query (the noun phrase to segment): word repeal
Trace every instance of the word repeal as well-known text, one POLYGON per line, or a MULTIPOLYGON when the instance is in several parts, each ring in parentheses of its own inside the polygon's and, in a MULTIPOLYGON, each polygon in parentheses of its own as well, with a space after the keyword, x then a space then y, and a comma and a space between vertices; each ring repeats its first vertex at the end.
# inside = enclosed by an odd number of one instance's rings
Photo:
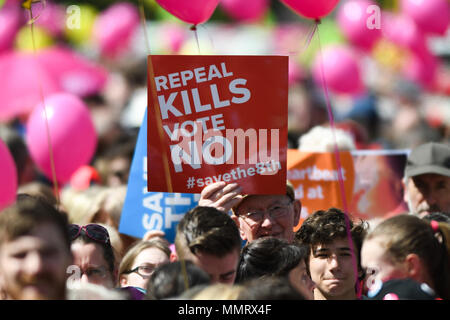
MULTIPOLYGON (((231 80, 228 86, 229 92, 235 95, 228 99, 221 99, 216 83, 209 86, 209 95, 202 94, 203 99, 207 96, 211 97, 207 104, 201 101, 199 90, 198 88, 173 92, 167 97, 163 94, 158 96, 161 114, 163 120, 168 119, 170 113, 176 117, 192 114, 192 109, 191 102, 192 100, 195 112, 209 111, 213 108, 217 109, 230 106, 232 104, 241 104, 249 101, 251 95, 250 90, 242 86, 246 86, 247 80, 242 78, 238 78, 231 80), (182 109, 175 106, 175 105, 184 107, 182 109)), ((221 70, 215 65, 208 66, 208 76, 205 67, 197 68, 193 70, 188 70, 155 77, 156 91, 167 90, 186 86, 189 81, 195 81, 196 83, 207 82, 217 78, 219 79, 232 76, 233 72, 227 72, 225 63, 220 63, 221 70)))

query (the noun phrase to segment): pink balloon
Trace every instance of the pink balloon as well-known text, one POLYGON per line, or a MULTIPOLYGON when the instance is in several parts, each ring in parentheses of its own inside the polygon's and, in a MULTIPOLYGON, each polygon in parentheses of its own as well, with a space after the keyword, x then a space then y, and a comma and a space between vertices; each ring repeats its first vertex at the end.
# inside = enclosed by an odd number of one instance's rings
MULTIPOLYGON (((61 5, 57 4, 47 1, 45 5, 37 6, 33 7, 33 15, 39 16, 35 23, 49 32, 52 36, 59 36, 63 32, 65 25, 66 20, 66 15, 65 8, 61 5)), ((28 12, 27 15, 28 18, 28 12)))
POLYGON ((282 2, 295 12, 300 15, 307 18, 314 19, 319 19, 324 17, 330 13, 336 6, 339 0, 280 0, 282 2))
POLYGON ((171 52, 173 53, 177 53, 181 50, 182 46, 185 41, 186 37, 186 30, 178 24, 168 24, 163 26, 162 33, 163 33, 163 37, 167 42, 168 47, 171 52))
POLYGON ((419 28, 414 22, 411 18, 405 15, 397 15, 387 12, 383 12, 382 17, 383 29, 383 33, 386 39, 404 48, 417 52, 423 52, 426 48, 426 43, 425 38, 423 34, 419 28))
POLYGON ((410 55, 407 60, 403 68, 403 73, 406 78, 418 84, 424 88, 431 91, 434 87, 437 76, 438 66, 438 59, 434 56, 427 50, 420 53, 415 53, 410 55))
POLYGON ((195 25, 203 23, 207 21, 211 16, 215 10, 220 0, 157 0, 156 1, 160 6, 173 15, 187 23, 195 25))
POLYGON ((18 4, 14 4, 11 2, 7 2, 0 10, 0 52, 4 50, 11 49, 13 45, 15 37, 17 32, 21 26, 23 21, 20 8, 18 4))
MULTIPOLYGON (((89 110, 81 99, 74 95, 63 93, 59 93, 48 97, 45 101, 51 142, 56 175, 58 181, 64 183, 68 182, 73 174, 80 166, 88 164, 95 152, 97 143, 97 135, 89 110)), ((41 103, 32 111, 27 123, 26 141, 32 158, 36 164, 48 178, 52 180, 51 159, 49 153, 45 113, 41 103)))
POLYGON ((349 48, 341 46, 329 46, 323 50, 322 59, 320 59, 320 53, 317 55, 312 67, 312 75, 317 85, 321 87, 323 86, 323 81, 321 63, 322 60, 324 78, 328 88, 337 93, 352 94, 359 94, 363 92, 364 87, 362 83, 358 64, 354 52, 349 48))
POLYGON ((37 60, 45 69, 57 82, 63 91, 83 97, 89 96, 102 90, 106 84, 108 76, 108 71, 100 65, 88 59, 76 51, 64 46, 51 46, 50 48, 40 50, 37 56, 37 60))
POLYGON ((96 20, 93 29, 93 37, 98 43, 101 53, 106 56, 113 58, 116 57, 129 47, 132 37, 139 26, 139 13, 137 7, 129 3, 121 2, 113 5, 99 15, 96 20))
POLYGON ((348 1, 340 7, 337 16, 337 21, 343 33, 348 39, 352 43, 362 49, 370 50, 381 35, 381 26, 377 27, 375 22, 377 11, 373 10, 380 10, 376 3, 370 0, 356 0, 354 1, 348 1))
POLYGON ((248 0, 244 1, 240 0, 222 0, 221 5, 225 12, 231 16, 235 20, 249 22, 258 20, 265 14, 268 9, 269 5, 269 0, 248 0))
POLYGON ((443 35, 445 34, 449 24, 450 18, 450 5, 448 0, 402 0, 401 3, 402 12, 411 17, 417 24, 424 33, 429 33, 443 35))
POLYGON ((8 121, 18 116, 24 115, 28 115, 37 104, 42 101, 42 94, 46 96, 60 91, 60 87, 57 81, 49 72, 46 67, 39 63, 33 53, 25 53, 13 51, 8 51, 0 55, 0 74, 2 78, 0 89, 0 121, 4 120, 8 121))
POLYGON ((2 140, 0 139, 0 190, 0 210, 8 206, 14 202, 16 195, 18 184, 17 170, 12 156, 8 148, 2 140))

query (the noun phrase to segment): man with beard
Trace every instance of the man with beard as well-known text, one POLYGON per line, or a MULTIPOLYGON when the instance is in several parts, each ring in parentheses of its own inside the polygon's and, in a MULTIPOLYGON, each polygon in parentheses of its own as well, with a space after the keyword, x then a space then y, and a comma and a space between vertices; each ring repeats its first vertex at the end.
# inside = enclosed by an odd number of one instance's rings
POLYGON ((418 146, 412 150, 408 157, 404 177, 404 200, 408 205, 410 214, 416 215, 422 218, 432 212, 442 212, 450 216, 450 148, 449 144, 430 142, 418 146))
POLYGON ((66 298, 66 289, 67 269, 73 260, 70 248, 67 217, 44 200, 25 194, 19 194, 14 204, 0 212, 0 289, 4 299, 23 300, 60 300, 66 298))

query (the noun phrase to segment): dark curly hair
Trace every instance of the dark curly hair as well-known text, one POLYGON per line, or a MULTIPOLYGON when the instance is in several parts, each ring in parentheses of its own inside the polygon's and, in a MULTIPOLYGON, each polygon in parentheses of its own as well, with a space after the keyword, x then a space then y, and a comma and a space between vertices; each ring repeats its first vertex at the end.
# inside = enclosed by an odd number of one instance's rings
MULTIPOLYGON (((323 244, 328 244, 337 239, 345 238, 348 236, 347 229, 347 222, 350 229, 350 233, 353 241, 359 270, 363 272, 363 270, 360 264, 360 253, 363 241, 367 231, 367 225, 363 220, 361 223, 355 224, 352 220, 351 216, 347 217, 345 213, 339 209, 335 208, 331 208, 325 211, 321 210, 317 211, 311 215, 305 220, 300 228, 295 235, 295 242, 298 244, 309 246, 309 254, 316 245, 323 244)), ((360 279, 365 278, 363 274, 360 279)))

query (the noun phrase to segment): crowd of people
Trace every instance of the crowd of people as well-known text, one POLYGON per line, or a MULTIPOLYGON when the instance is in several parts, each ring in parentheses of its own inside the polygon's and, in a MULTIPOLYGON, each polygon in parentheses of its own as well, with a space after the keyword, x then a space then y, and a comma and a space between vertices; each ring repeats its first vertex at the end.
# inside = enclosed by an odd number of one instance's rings
POLYGON ((0 291, 2 299, 106 299, 110 300, 209 299, 228 300, 251 299, 347 300, 368 299, 450 299, 449 243, 450 239, 450 145, 432 142, 417 146, 408 157, 405 173, 405 198, 410 199, 408 211, 385 219, 372 228, 367 221, 356 221, 348 213, 336 208, 324 208, 308 216, 297 232, 293 230, 300 217, 301 201, 295 199, 292 185, 287 181, 285 195, 243 195, 238 185, 218 182, 204 188, 197 206, 186 213, 178 224, 174 244, 169 243, 161 232, 150 232, 140 240, 118 233, 116 215, 121 205, 107 205, 109 198, 118 199, 118 193, 106 194, 97 201, 98 190, 88 205, 80 204, 76 210, 52 198, 53 193, 36 190, 18 194, 15 203, 3 210, 0 216, 0 291), (85 210, 81 215, 77 210, 85 210))
POLYGON ((386 184, 384 192, 395 198, 403 198, 407 210, 376 221, 364 221, 341 209, 329 206, 311 213, 295 231, 301 219, 302 205, 290 181, 286 181, 286 193, 273 195, 244 194, 239 183, 214 182, 203 189, 197 206, 186 212, 177 225, 175 240, 170 244, 164 232, 153 230, 139 238, 119 232, 134 151, 147 100, 147 77, 146 58, 132 53, 119 60, 97 59, 109 71, 108 81, 102 91, 83 97, 91 115, 98 137, 95 153, 90 163, 76 171, 71 180, 58 188, 34 163, 24 138, 24 120, 19 117, 0 124, 0 138, 11 152, 17 172, 18 185, 16 201, 0 211, 0 300, 151 300, 174 299, 199 300, 423 300, 450 299, 450 123, 448 115, 448 88, 435 94, 401 77, 391 69, 368 68, 367 92, 355 99, 331 94, 328 101, 308 73, 289 82, 288 124, 288 148, 311 152, 377 149, 410 149, 404 172, 390 172, 385 175, 402 175, 401 185, 386 184), (331 127, 326 103, 332 102, 336 128, 331 127))

